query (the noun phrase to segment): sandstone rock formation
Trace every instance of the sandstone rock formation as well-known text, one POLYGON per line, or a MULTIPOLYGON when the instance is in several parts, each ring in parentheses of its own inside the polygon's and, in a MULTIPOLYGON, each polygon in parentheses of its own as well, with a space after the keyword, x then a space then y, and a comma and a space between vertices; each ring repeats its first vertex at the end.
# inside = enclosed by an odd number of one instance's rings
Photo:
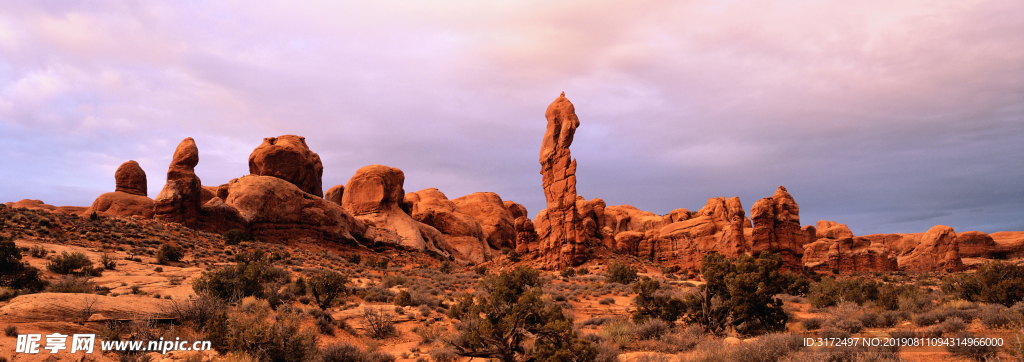
POLYGON ((903 270, 914 271, 960 271, 964 269, 959 253, 956 233, 950 226, 936 225, 921 236, 920 244, 916 246, 912 252, 907 255, 898 258, 899 268, 903 270))
POLYGON ((404 198, 404 173, 399 169, 381 165, 372 165, 361 167, 345 186, 345 191, 342 197, 342 206, 359 220, 377 229, 373 239, 379 242, 390 243, 421 251, 427 250, 447 256, 444 240, 431 239, 430 235, 441 235, 441 233, 425 233, 420 230, 430 227, 415 220, 401 208, 404 198))
POLYGON ((533 250, 539 250, 539 245, 538 236, 533 223, 527 216, 519 216, 513 221, 513 225, 516 235, 516 252, 521 255, 526 255, 533 250))
POLYGON ((957 233, 956 241, 959 248, 959 254, 961 258, 991 258, 1000 254, 999 248, 993 238, 989 235, 985 233, 977 231, 965 231, 967 232, 957 233))
POLYGON ((750 252, 754 255, 764 252, 772 252, 779 253, 783 260, 783 268, 793 271, 798 271, 802 269, 803 243, 806 237, 802 234, 799 218, 799 206, 783 186, 780 186, 772 197, 760 199, 752 206, 751 215, 753 226, 752 237, 750 241, 750 252))
POLYGON ((503 201, 500 196, 492 192, 478 192, 451 200, 458 207, 461 212, 474 218, 482 228, 484 238, 491 248, 499 250, 503 248, 515 249, 516 234, 513 223, 514 219, 511 213, 506 209, 503 201))
POLYGON ((138 216, 146 218, 154 218, 154 200, 147 197, 146 175, 137 162, 131 160, 122 164, 115 172, 115 191, 102 194, 95 199, 90 208, 82 213, 90 216, 94 211, 99 216, 138 216))
POLYGON ((4 203, 5 207, 44 210, 67 214, 77 214, 87 216, 90 214, 84 212, 89 209, 88 207, 74 206, 56 206, 47 204, 39 200, 23 199, 16 202, 8 202, 4 203))
POLYGON ((322 181, 323 167, 319 155, 311 151, 305 141, 305 137, 290 135, 265 138, 262 144, 253 151, 248 159, 250 174, 262 176, 271 176, 280 178, 294 184, 303 191, 323 198, 322 181))
POLYGON ((230 218, 231 209, 235 209, 252 234, 258 238, 266 240, 294 240, 300 238, 340 242, 365 242, 369 239, 367 227, 338 205, 303 191, 293 184, 282 179, 269 176, 256 176, 250 175, 229 181, 227 200, 222 202, 219 197, 212 200, 203 207, 211 213, 218 209, 225 218, 230 218))
POLYGON ((325 193, 324 198, 328 201, 334 202, 339 205, 341 205, 344 192, 344 185, 337 185, 332 187, 325 193))
POLYGON ((173 222, 177 222, 192 228, 198 227, 201 205, 201 181, 194 171, 199 159, 198 149, 193 139, 190 137, 185 139, 177 146, 167 173, 167 182, 155 199, 155 217, 173 222))
POLYGON ((837 239, 850 238, 854 237, 853 232, 844 224, 842 224, 832 221, 821 220, 816 223, 816 238, 824 238, 837 239))
POLYGON ((405 195, 404 200, 410 204, 410 212, 413 219, 434 228, 442 234, 451 254, 456 260, 473 263, 480 263, 490 259, 491 252, 486 241, 483 229, 478 221, 471 216, 464 213, 455 203, 451 201, 441 192, 435 188, 429 188, 405 195))
POLYGON ((512 216, 513 220, 520 217, 528 217, 528 213, 526 208, 522 205, 512 201, 506 200, 503 202, 505 207, 509 212, 512 216))
POLYGON ((576 210, 576 162, 571 156, 569 149, 576 129, 580 123, 572 104, 563 93, 546 110, 547 127, 543 140, 539 159, 541 166, 542 183, 546 201, 546 209, 538 213, 536 223, 539 240, 539 263, 542 268, 560 268, 580 264, 585 257, 584 240, 580 240, 577 235, 580 224, 576 210))
POLYGON ((879 271, 893 271, 898 269, 897 256, 888 249, 885 238, 865 237, 855 237, 846 225, 830 221, 822 220, 817 223, 817 228, 809 226, 802 229, 805 240, 815 240, 804 245, 804 253, 802 258, 804 266, 813 270, 821 272, 834 272, 845 273, 879 271))
MULTIPOLYGON (((668 215, 663 227, 657 232, 659 237, 654 239, 651 259, 667 266, 677 266, 683 269, 699 269, 702 256, 709 253, 716 253, 729 257, 735 257, 749 249, 745 231, 745 212, 738 197, 728 198, 710 198, 707 203, 690 218, 676 222, 668 223, 672 218, 683 218, 678 213, 674 216, 668 215)), ((647 232, 645 236, 649 235, 654 233, 647 232)), ((640 248, 642 254, 645 248, 640 248)))
POLYGON ((118 167, 115 173, 115 192, 122 192, 134 195, 144 196, 148 196, 148 186, 145 172, 137 162, 133 160, 129 160, 118 167))

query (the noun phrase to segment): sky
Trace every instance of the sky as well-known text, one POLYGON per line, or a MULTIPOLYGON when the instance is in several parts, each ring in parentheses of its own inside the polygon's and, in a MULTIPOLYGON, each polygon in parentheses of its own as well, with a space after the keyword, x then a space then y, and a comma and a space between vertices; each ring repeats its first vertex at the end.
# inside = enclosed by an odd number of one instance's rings
POLYGON ((578 163, 578 194, 614 205, 627 204, 662 215, 677 208, 700 209, 709 198, 739 196, 746 209, 784 184, 799 205, 804 226, 825 219, 847 224, 856 235, 923 232, 938 224, 987 232, 1024 230, 1024 2, 1018 1, 590 1, 463 1, 285 2, 217 1, 89 2, 0 0, 0 163, 0 202, 36 199, 55 205, 88 206, 101 193, 114 191, 114 169, 127 160, 137 160, 147 173, 150 198, 160 192, 174 148, 182 139, 193 136, 201 153, 196 172, 206 186, 216 186, 248 173, 247 157, 266 137, 301 134, 324 163, 323 189, 346 182, 360 166, 382 164, 404 170, 406 192, 435 187, 451 198, 486 190, 525 205, 532 216, 544 207, 538 153, 546 125, 544 110, 563 90, 581 119, 571 150, 578 163))

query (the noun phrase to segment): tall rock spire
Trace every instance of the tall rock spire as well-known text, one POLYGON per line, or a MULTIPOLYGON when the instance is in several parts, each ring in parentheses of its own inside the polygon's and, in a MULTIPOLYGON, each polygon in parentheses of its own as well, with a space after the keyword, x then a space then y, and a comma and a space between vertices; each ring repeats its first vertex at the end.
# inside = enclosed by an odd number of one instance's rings
POLYGON ((572 157, 569 149, 576 129, 580 124, 573 105, 563 93, 548 107, 545 113, 547 125, 540 152, 541 175, 547 208, 538 214, 537 219, 539 242, 539 254, 542 266, 546 268, 558 268, 578 264, 585 255, 578 231, 580 227, 580 219, 576 209, 576 162, 572 157))

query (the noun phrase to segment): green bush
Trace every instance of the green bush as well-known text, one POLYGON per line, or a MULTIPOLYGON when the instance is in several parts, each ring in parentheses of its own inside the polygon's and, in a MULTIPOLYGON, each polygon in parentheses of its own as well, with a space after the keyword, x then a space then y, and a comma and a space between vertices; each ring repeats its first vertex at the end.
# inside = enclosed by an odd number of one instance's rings
POLYGON ((520 262, 521 258, 520 254, 514 250, 512 250, 507 253, 507 257, 510 262, 515 263, 520 262))
POLYGON ((212 346, 221 353, 236 352, 250 353, 259 360, 286 362, 300 362, 312 360, 317 354, 316 344, 319 337, 315 331, 303 327, 300 319, 297 315, 289 313, 279 313, 271 318, 269 304, 254 305, 249 312, 222 313, 211 319, 207 325, 205 339, 211 341, 212 346))
POLYGON ((101 258, 100 262, 104 269, 109 270, 114 270, 116 267, 116 261, 107 254, 103 253, 101 256, 101 258))
POLYGON ((779 272, 783 260, 776 254, 762 253, 756 258, 746 255, 741 255, 735 258, 727 258, 717 253, 705 255, 702 260, 701 271, 706 283, 700 286, 696 293, 687 294, 683 302, 688 313, 687 322, 702 326, 707 332, 720 334, 727 328, 732 328, 740 334, 749 335, 782 330, 789 318, 783 308, 783 301, 775 297, 789 287, 785 283, 788 279, 779 272))
POLYGON ((242 230, 238 229, 232 229, 225 232, 222 235, 226 245, 237 245, 241 243, 245 238, 245 234, 242 230))
POLYGON ((65 251, 59 256, 50 257, 50 260, 46 266, 48 270, 60 274, 86 274, 91 268, 92 262, 86 255, 80 252, 69 253, 65 251))
POLYGON ((456 326, 456 333, 450 342, 457 355, 499 359, 505 362, 533 359, 540 361, 593 361, 598 351, 586 341, 579 338, 573 328, 572 320, 565 315, 557 304, 544 302, 540 272, 525 266, 519 266, 512 270, 486 276, 480 282, 479 290, 482 295, 478 298, 466 295, 450 309, 453 317, 463 321, 456 326), (526 351, 523 344, 529 334, 535 337, 533 349, 526 351))
POLYGON ((630 284, 637 280, 638 276, 637 275, 638 270, 635 267, 614 261, 608 268, 605 276, 606 282, 611 283, 630 284))
POLYGON ((676 321, 686 310, 686 306, 682 300, 663 294, 657 294, 661 284, 657 281, 645 276, 644 278, 633 284, 632 289, 638 296, 633 300, 636 307, 632 315, 633 322, 640 323, 651 318, 655 318, 670 322, 676 321))
POLYGON ((1008 307, 1017 302, 1024 300, 1024 266, 1001 262, 990 262, 980 265, 974 274, 963 273, 958 276, 945 278, 942 284, 942 290, 948 294, 952 294, 968 301, 975 302, 997 303, 1008 307))
POLYGON ((198 294, 208 294, 227 301, 235 301, 248 296, 264 296, 270 291, 276 291, 275 285, 267 285, 287 280, 287 273, 271 265, 264 258, 262 253, 257 252, 252 255, 245 255, 238 257, 235 265, 224 267, 201 274, 193 283, 193 290, 198 294))
POLYGON ((412 298, 409 292, 405 290, 401 290, 395 297, 393 303, 398 306, 408 306, 412 304, 412 298))
POLYGON ((573 267, 569 267, 565 269, 563 269, 560 273, 561 277, 566 278, 574 277, 577 273, 576 269, 572 268, 573 267))
POLYGON ((821 281, 812 285, 810 289, 809 298, 812 306, 816 308, 824 308, 837 305, 840 300, 856 303, 858 305, 862 305, 866 302, 878 299, 879 295, 879 286, 877 282, 862 278, 844 278, 838 279, 831 277, 824 277, 821 281))
POLYGON ((40 277, 39 270, 22 262, 22 258, 21 251, 14 242, 4 238, 0 238, 0 287, 6 287, 14 289, 23 289, 34 292, 39 291, 45 288, 48 283, 40 277))
POLYGON ((348 278, 334 271, 327 270, 309 278, 306 284, 321 310, 324 310, 330 307, 338 297, 347 294, 346 284, 348 284, 348 278))
POLYGON ((178 262, 184 257, 185 251, 182 247, 176 245, 170 244, 162 244, 157 253, 156 257, 159 264, 166 264, 169 262, 178 262))

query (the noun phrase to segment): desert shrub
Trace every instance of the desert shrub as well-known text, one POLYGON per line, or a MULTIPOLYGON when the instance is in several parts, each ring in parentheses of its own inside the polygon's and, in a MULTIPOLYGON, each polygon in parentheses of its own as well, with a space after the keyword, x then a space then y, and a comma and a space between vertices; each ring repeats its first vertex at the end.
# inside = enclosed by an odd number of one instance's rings
POLYGON ((381 308, 377 308, 363 307, 362 315, 368 331, 368 335, 372 338, 379 339, 386 338, 397 333, 394 324, 394 316, 390 313, 381 308))
POLYGON ((934 325, 940 323, 946 319, 946 315, 939 311, 929 311, 916 315, 913 320, 914 324, 924 327, 934 325))
POLYGON ((939 324, 937 328, 943 332, 941 333, 954 333, 962 331, 967 327, 963 319, 956 317, 951 317, 939 324))
POLYGON ((166 264, 169 262, 178 262, 184 257, 185 251, 182 247, 172 244, 162 244, 159 249, 156 256, 157 262, 160 264, 166 264))
POLYGON ((182 301, 171 299, 171 310, 176 319, 180 323, 189 323, 198 326, 203 326, 208 321, 212 319, 226 308, 226 304, 221 299, 205 294, 199 294, 182 301))
POLYGON ((835 328, 849 333, 854 334, 858 333, 863 330, 864 326, 860 320, 854 319, 844 319, 834 322, 833 324, 835 328))
POLYGON ((51 257, 46 266, 48 270, 60 274, 85 274, 87 268, 91 267, 92 261, 84 254, 80 252, 69 253, 65 251, 59 256, 51 257))
POLYGON ((240 352, 252 353, 257 360, 289 362, 309 361, 317 355, 316 345, 318 337, 316 332, 301 327, 301 321, 297 315, 288 313, 279 313, 271 318, 269 304, 265 303, 253 304, 251 313, 222 313, 207 322, 205 339, 211 341, 212 346, 221 353, 240 352))
POLYGON ((348 283, 348 278, 334 271, 329 270, 325 270, 310 278, 305 283, 316 301, 318 306, 322 310, 329 308, 339 296, 347 294, 346 284, 348 283))
POLYGON ((670 328, 669 324, 662 320, 657 318, 651 318, 637 325, 633 328, 633 332, 637 339, 642 340, 648 340, 657 339, 668 333, 670 328))
POLYGON ((801 320, 800 324, 803 329, 808 331, 820 329, 826 320, 822 318, 813 317, 815 318, 808 318, 801 320))
POLYGON ((458 357, 454 350, 447 348, 436 348, 431 350, 429 354, 432 359, 436 362, 451 362, 455 361, 458 357))
POLYGON ((584 275, 588 275, 590 272, 588 268, 584 267, 579 267, 581 268, 577 269, 577 275, 584 276, 584 275))
POLYGON ((759 337, 755 340, 751 342, 734 345, 731 349, 731 359, 737 361, 763 362, 776 361, 787 355, 800 349, 803 345, 802 337, 796 334, 782 333, 771 333, 759 337))
POLYGON ((823 277, 820 282, 816 283, 810 288, 809 297, 812 306, 816 308, 824 308, 836 305, 842 300, 855 303, 860 306, 867 301, 877 299, 879 294, 879 285, 874 281, 862 278, 842 278, 838 279, 831 277, 823 277))
POLYGON ((694 362, 722 362, 735 361, 732 357, 730 349, 724 343, 722 339, 714 338, 710 338, 696 346, 690 356, 689 361, 694 362))
POLYGON ((605 325, 601 332, 601 336, 605 339, 616 343, 620 346, 624 346, 630 343, 634 336, 633 331, 635 326, 629 320, 619 319, 606 324, 605 325))
POLYGON ((609 341, 605 341, 596 343, 597 354, 595 357, 594 362, 618 362, 619 360, 618 356, 621 352, 619 347, 616 343, 609 341))
POLYGON ((656 318, 671 322, 675 321, 685 312, 686 308, 684 302, 680 299, 663 294, 657 294, 661 283, 648 277, 645 277, 632 285, 632 290, 637 293, 637 297, 633 300, 636 307, 632 315, 633 322, 640 323, 651 318, 656 318))
MULTIPOLYGON (((946 349, 954 355, 969 358, 978 361, 985 361, 995 356, 998 352, 999 348, 996 346, 987 346, 982 343, 967 344, 959 343, 947 345, 946 349)), ((961 331, 956 334, 956 338, 962 341, 967 340, 977 341, 979 339, 984 340, 983 336, 977 335, 968 331, 961 331)))
POLYGON ((587 326, 600 326, 608 323, 616 319, 612 317, 608 316, 602 316, 590 318, 580 323, 580 327, 587 326))
POLYGON ((613 262, 608 268, 605 276, 606 282, 611 283, 629 284, 637 280, 637 274, 638 270, 634 267, 620 262, 613 262))
POLYGON ((395 297, 395 293, 382 285, 376 285, 364 290, 361 294, 363 299, 368 302, 381 302, 388 303, 392 302, 395 297))
POLYGON ((478 275, 485 275, 487 272, 487 267, 484 265, 478 265, 473 268, 474 272, 478 275))
POLYGON ((984 325, 989 328, 1002 328, 1010 324, 1012 320, 1007 311, 1004 311, 1004 307, 999 304, 987 304, 980 307, 979 317, 984 325))
POLYGON ((38 269, 21 262, 22 255, 20 250, 13 241, 4 238, 0 238, 0 287, 6 287, 14 289, 25 289, 31 291, 39 291, 46 287, 47 282, 40 277, 38 269))
POLYGON ((397 306, 407 306, 412 305, 412 297, 410 293, 406 290, 401 290, 395 297, 393 303, 397 306))
POLYGON ((18 330, 16 326, 12 325, 9 325, 4 328, 4 332, 6 336, 10 337, 14 337, 18 335, 18 330))
POLYGON ((358 265, 361 261, 362 259, 359 253, 353 252, 346 257, 346 260, 351 263, 358 265))
POLYGON ((42 246, 40 245, 36 245, 30 249, 30 255, 33 257, 38 258, 42 258, 46 256, 49 252, 49 251, 42 246))
POLYGON ((601 305, 610 305, 615 304, 615 302, 614 298, 607 297, 599 300, 598 303, 601 305))
POLYGON ((0 287, 0 301, 6 301, 11 299, 17 296, 18 294, 17 290, 11 289, 4 287, 0 287))
POLYGON ((223 233, 222 236, 226 245, 237 245, 241 243, 245 238, 245 234, 242 230, 238 229, 232 229, 223 233))
POLYGON ((333 322, 334 322, 330 314, 325 311, 321 309, 311 309, 307 312, 313 319, 320 333, 327 335, 334 335, 335 330, 333 322))
POLYGON ((899 311, 886 311, 881 314, 879 319, 876 320, 877 324, 877 328, 890 328, 894 326, 901 321, 909 319, 909 315, 905 312, 899 311))
POLYGON ((93 283, 89 282, 87 277, 66 276, 57 282, 50 285, 47 289, 48 292, 55 293, 93 293, 94 289, 93 283))
POLYGON ((568 278, 576 276, 577 272, 576 269, 572 268, 573 267, 569 267, 565 269, 564 269, 560 272, 560 276, 564 278, 568 278))
POLYGON ((704 327, 707 332, 717 334, 732 326, 738 333, 747 335, 783 329, 789 318, 784 309, 782 300, 774 297, 786 289, 785 279, 779 272, 783 260, 776 254, 762 253, 756 258, 744 254, 734 258, 726 258, 719 254, 705 255, 702 260, 701 273, 707 282, 699 287, 696 293, 687 294, 684 300, 684 304, 688 313, 687 322, 704 327))
POLYGON ((521 259, 521 255, 517 252, 514 250, 510 250, 506 255, 509 261, 513 263, 517 263, 522 260, 521 259))
POLYGON ((931 293, 923 292, 912 289, 905 293, 899 296, 898 301, 900 311, 911 313, 922 313, 935 309, 935 305, 933 302, 935 298, 931 293))
POLYGON ((103 267, 104 269, 109 270, 114 270, 116 267, 116 261, 112 258, 106 253, 103 253, 101 256, 100 263, 103 267))
POLYGON ((449 274, 453 272, 454 268, 453 264, 446 260, 442 262, 440 266, 439 265, 438 271, 445 274, 449 274))
POLYGON ((257 251, 246 255, 240 254, 236 256, 237 264, 202 273, 193 283, 193 290, 198 294, 208 294, 227 301, 235 301, 248 296, 262 296, 276 290, 273 283, 287 280, 287 273, 280 269, 273 267, 265 258, 263 253, 257 251))
POLYGON ((408 283, 408 277, 401 275, 390 275, 384 277, 381 282, 385 287, 390 288, 399 285, 403 285, 408 283))
POLYGON ((955 295, 968 301, 975 302, 997 303, 1006 306, 1011 306, 1015 303, 1024 300, 1024 266, 1001 262, 988 262, 978 267, 977 271, 972 274, 963 273, 957 276, 944 278, 941 289, 946 293, 955 295))

